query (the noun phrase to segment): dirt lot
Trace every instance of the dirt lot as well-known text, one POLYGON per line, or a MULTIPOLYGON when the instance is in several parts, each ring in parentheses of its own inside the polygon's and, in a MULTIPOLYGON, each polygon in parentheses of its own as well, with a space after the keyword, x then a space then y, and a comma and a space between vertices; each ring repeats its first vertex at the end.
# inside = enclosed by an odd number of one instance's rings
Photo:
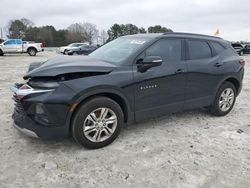
POLYGON ((214 187, 218 188, 227 187, 250 187, 250 60, 250 56, 246 57, 247 63, 243 90, 238 98, 235 106, 231 113, 225 117, 216 118, 211 116, 204 110, 197 110, 179 113, 146 122, 125 127, 117 140, 109 146, 98 150, 87 150, 79 146, 71 139, 59 141, 46 141, 26 137, 13 128, 11 116, 13 109, 12 93, 8 88, 15 82, 22 81, 22 76, 25 72, 29 63, 43 61, 57 54, 53 52, 44 52, 35 57, 30 57, 26 55, 12 55, 0 57, 0 159, 0 188, 11 187, 15 188, 20 187, 26 188, 31 187, 66 187, 177 187, 181 188, 185 187, 214 187))

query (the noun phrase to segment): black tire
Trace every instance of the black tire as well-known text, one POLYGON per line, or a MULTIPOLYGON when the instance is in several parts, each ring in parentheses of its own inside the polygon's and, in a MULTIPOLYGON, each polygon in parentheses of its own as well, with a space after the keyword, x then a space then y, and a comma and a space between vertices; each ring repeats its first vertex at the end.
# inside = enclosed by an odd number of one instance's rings
MULTIPOLYGON (((75 113, 73 118, 72 125, 72 135, 75 141, 81 145, 89 149, 95 149, 100 148, 112 143, 118 136, 123 126, 124 120, 123 112, 120 106, 116 102, 109 98, 105 97, 94 97, 87 101, 82 104, 75 113), (105 140, 104 141, 96 142, 91 141, 85 134, 84 131, 84 126, 88 116, 94 111, 100 108, 104 108, 111 109, 117 117, 116 126, 113 133, 105 140)), ((102 135, 103 132, 99 133, 98 135, 102 135)), ((95 131, 94 135, 97 132, 95 131)))
POLYGON ((27 51, 30 56, 36 56, 37 50, 34 48, 29 48, 28 51, 27 51))
POLYGON ((0 56, 3 56, 4 54, 1 49, 0 51, 0 56))
POLYGON ((232 109, 235 103, 237 94, 235 86, 230 82, 224 82, 221 86, 217 92, 216 96, 212 105, 210 108, 210 111, 212 115, 219 116, 224 116, 228 114, 232 109), (231 90, 233 93, 233 101, 231 105, 228 109, 224 111, 220 108, 220 104, 219 103, 221 99, 222 101, 221 97, 223 96, 221 96, 223 92, 225 92, 226 89, 231 89, 231 90))

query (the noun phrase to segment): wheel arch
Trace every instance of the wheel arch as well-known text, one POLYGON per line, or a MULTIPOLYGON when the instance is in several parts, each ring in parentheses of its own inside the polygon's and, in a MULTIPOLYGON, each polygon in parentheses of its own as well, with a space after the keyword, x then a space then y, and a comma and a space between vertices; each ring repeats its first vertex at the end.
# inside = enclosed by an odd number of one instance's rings
POLYGON ((231 78, 227 78, 224 82, 230 82, 235 86, 237 94, 239 92, 240 86, 240 82, 238 81, 239 80, 233 77, 229 77, 231 78))
POLYGON ((92 99, 91 98, 100 96, 101 97, 107 97, 113 100, 118 103, 118 104, 121 108, 124 114, 124 122, 127 123, 132 122, 134 119, 133 113, 131 111, 131 106, 127 98, 119 91, 112 89, 99 89, 101 90, 97 90, 90 92, 86 93, 83 95, 82 95, 73 101, 72 102, 70 106, 70 109, 73 107, 74 108, 73 111, 71 110, 69 110, 69 112, 67 116, 66 125, 68 126, 69 130, 71 130, 71 126, 74 115, 77 110, 82 104, 88 100, 92 99), (74 107, 72 106, 75 105, 74 107))
POLYGON ((217 92, 221 86, 224 82, 228 82, 232 83, 235 87, 237 92, 237 96, 239 94, 241 87, 241 83, 237 77, 235 76, 227 76, 229 77, 225 77, 217 86, 214 94, 214 98, 216 96, 217 92))
POLYGON ((37 49, 35 47, 31 46, 27 48, 27 52, 31 49, 35 49, 37 53, 37 49))

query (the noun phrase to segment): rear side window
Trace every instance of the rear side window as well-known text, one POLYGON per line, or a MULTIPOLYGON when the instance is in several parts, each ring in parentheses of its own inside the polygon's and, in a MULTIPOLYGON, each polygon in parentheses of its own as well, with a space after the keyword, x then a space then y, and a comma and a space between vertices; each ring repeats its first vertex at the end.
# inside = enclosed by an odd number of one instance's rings
POLYGON ((188 41, 189 55, 189 59, 193 60, 200 59, 204 59, 212 57, 212 53, 210 47, 206 41, 194 40, 190 40, 188 41))
POLYGON ((211 42, 212 45, 214 49, 216 54, 218 54, 225 50, 225 49, 222 45, 217 42, 211 42))
POLYGON ((167 61, 180 61, 181 59, 181 40, 179 39, 161 39, 155 43, 146 50, 146 56, 160 56, 164 62, 167 61))
POLYGON ((22 40, 17 39, 15 42, 17 43, 15 44, 22 44, 22 40))

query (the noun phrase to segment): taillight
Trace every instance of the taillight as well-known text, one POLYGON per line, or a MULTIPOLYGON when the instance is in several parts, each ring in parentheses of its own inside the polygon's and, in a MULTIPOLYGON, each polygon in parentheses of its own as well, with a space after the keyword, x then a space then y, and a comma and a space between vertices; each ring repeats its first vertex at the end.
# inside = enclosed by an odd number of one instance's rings
POLYGON ((44 44, 42 42, 40 46, 42 49, 44 46, 44 44))
POLYGON ((243 66, 245 66, 245 60, 244 59, 240 59, 239 63, 243 66))

